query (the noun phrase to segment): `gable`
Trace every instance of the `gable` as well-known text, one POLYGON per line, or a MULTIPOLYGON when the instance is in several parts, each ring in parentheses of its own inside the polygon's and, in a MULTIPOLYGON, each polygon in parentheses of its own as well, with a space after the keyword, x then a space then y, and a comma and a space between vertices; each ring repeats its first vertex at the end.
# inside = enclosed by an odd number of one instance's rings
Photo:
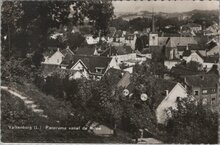
POLYGON ((168 96, 169 97, 165 98, 168 102, 169 101, 175 102, 177 98, 178 97, 182 98, 187 97, 187 92, 185 88, 179 83, 178 82, 168 95, 168 96))
POLYGON ((87 68, 84 63, 80 60, 78 60, 71 68, 71 70, 80 70, 87 69, 87 68))
POLYGON ((53 55, 50 56, 52 57, 45 57, 45 61, 42 63, 49 64, 61 64, 62 60, 63 60, 64 56, 60 51, 56 51, 53 55))

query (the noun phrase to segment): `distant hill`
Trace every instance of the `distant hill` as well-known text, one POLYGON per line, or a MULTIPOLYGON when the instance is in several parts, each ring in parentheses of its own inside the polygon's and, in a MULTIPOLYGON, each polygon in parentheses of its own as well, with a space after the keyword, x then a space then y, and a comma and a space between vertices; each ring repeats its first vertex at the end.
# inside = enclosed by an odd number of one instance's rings
MULTIPOLYGON (((160 16, 168 18, 177 17, 184 15, 187 16, 191 16, 195 14, 208 15, 206 14, 215 15, 217 16, 219 12, 217 11, 219 10, 196 10, 198 9, 186 12, 178 13, 173 13, 159 12, 155 12, 156 17, 157 16, 160 16)), ((121 18, 125 20, 129 20, 139 17, 151 18, 152 16, 152 12, 146 11, 141 11, 137 12, 119 12, 115 13, 116 18, 121 18)))

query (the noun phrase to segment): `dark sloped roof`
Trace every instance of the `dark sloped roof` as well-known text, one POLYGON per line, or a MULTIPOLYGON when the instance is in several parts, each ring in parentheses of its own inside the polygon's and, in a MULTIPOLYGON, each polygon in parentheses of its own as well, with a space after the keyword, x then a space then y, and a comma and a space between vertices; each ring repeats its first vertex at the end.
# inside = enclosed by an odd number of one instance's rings
POLYGON ((183 66, 175 66, 171 68, 170 73, 173 75, 181 76, 188 75, 198 74, 202 72, 199 72, 185 67, 183 66))
POLYGON ((218 76, 214 74, 201 74, 199 75, 195 75, 185 76, 185 80, 186 82, 189 86, 200 87, 208 87, 206 88, 212 87, 216 87, 216 86, 218 83, 218 76))
POLYGON ((51 57, 58 49, 58 47, 48 47, 48 49, 42 54, 45 56, 51 57))
POLYGON ((96 49, 96 45, 82 45, 84 46, 80 46, 76 51, 76 54, 81 55, 94 55, 94 53, 96 49))
POLYGON ((69 69, 77 62, 80 60, 84 63, 83 64, 87 67, 89 72, 92 73, 96 73, 96 67, 103 68, 102 75, 105 72, 108 66, 112 59, 113 58, 101 56, 96 56, 80 55, 75 55, 69 60, 64 59, 64 62, 63 60, 62 65, 65 65, 66 64, 69 69))
POLYGON ((191 50, 185 50, 182 55, 183 56, 190 56, 191 54, 191 50))
POLYGON ((218 45, 216 44, 218 43, 211 41, 212 42, 208 43, 208 47, 207 45, 208 50, 210 50, 218 45))
POLYGON ((133 34, 126 34, 125 37, 126 40, 133 40, 135 35, 133 34))
POLYGON ((65 49, 61 50, 61 53, 65 56, 70 55, 74 55, 74 53, 72 52, 73 51, 68 48, 65 49))
POLYGON ((219 57, 217 56, 211 56, 209 57, 203 57, 204 61, 204 62, 211 63, 217 63, 219 61, 219 57))
POLYGON ((118 55, 122 55, 132 53, 133 51, 131 47, 129 46, 123 45, 125 46, 117 46, 116 49, 118 55))
POLYGON ((119 82, 122 78, 125 72, 125 71, 120 70, 118 69, 110 68, 105 74, 103 78, 101 79, 108 81, 109 87, 113 88, 116 87, 119 82))
POLYGON ((200 24, 192 23, 188 23, 188 24, 181 26, 184 27, 201 27, 201 25, 200 24))
POLYGON ((206 50, 206 46, 205 45, 197 44, 188 44, 188 49, 191 50, 206 50))
POLYGON ((157 86, 161 86, 158 88, 158 93, 159 91, 160 95, 154 98, 155 100, 154 104, 156 108, 162 101, 163 101, 166 96, 166 92, 165 92, 167 89, 169 94, 170 92, 173 88, 174 88, 177 83, 178 82, 167 80, 161 79, 157 79, 157 86))
POLYGON ((178 45, 181 46, 187 46, 189 44, 198 44, 198 43, 195 39, 194 37, 169 37, 169 39, 167 41, 166 46, 169 47, 174 48, 172 47, 177 47, 178 45))
POLYGON ((116 38, 118 38, 122 37, 123 31, 119 30, 117 30, 114 34, 115 39, 116 38))
POLYGON ((188 46, 177 46, 177 50, 180 51, 185 51, 187 47, 188 46))
POLYGON ((101 53, 100 56, 110 56, 118 54, 117 53, 117 51, 115 47, 110 47, 108 48, 101 53))

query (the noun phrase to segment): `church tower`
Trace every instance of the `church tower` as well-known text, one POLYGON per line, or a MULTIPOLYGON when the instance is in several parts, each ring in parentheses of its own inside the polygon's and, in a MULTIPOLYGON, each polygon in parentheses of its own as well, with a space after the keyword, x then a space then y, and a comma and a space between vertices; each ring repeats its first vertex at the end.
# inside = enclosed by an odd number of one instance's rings
POLYGON ((152 18, 152 27, 151 31, 149 35, 149 46, 158 46, 159 45, 158 34, 155 30, 155 22, 154 17, 154 13, 153 11, 152 18))

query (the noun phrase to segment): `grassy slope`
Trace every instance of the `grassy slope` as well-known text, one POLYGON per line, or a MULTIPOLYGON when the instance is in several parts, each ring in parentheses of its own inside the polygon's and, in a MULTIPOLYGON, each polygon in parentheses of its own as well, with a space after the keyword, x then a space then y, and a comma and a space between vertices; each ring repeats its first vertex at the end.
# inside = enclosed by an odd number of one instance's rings
POLYGON ((85 143, 117 143, 128 142, 127 140, 117 137, 109 137, 111 138, 104 137, 100 137, 89 134, 85 132, 79 131, 69 131, 61 130, 63 131, 52 130, 54 131, 44 129, 38 130, 12 130, 8 128, 9 125, 28 126, 32 126, 36 125, 44 127, 45 125, 54 126, 65 126, 61 123, 57 123, 56 120, 60 120, 60 121, 69 119, 69 114, 75 111, 71 108, 70 104, 57 100, 51 96, 47 96, 37 89, 34 85, 30 84, 20 85, 22 84, 15 84, 10 87, 16 89, 21 94, 30 98, 38 105, 43 109, 48 118, 43 118, 34 113, 30 110, 26 108, 23 101, 17 97, 10 94, 8 92, 2 91, 1 102, 2 100, 2 137, 1 141, 4 142, 62 142, 85 143))

